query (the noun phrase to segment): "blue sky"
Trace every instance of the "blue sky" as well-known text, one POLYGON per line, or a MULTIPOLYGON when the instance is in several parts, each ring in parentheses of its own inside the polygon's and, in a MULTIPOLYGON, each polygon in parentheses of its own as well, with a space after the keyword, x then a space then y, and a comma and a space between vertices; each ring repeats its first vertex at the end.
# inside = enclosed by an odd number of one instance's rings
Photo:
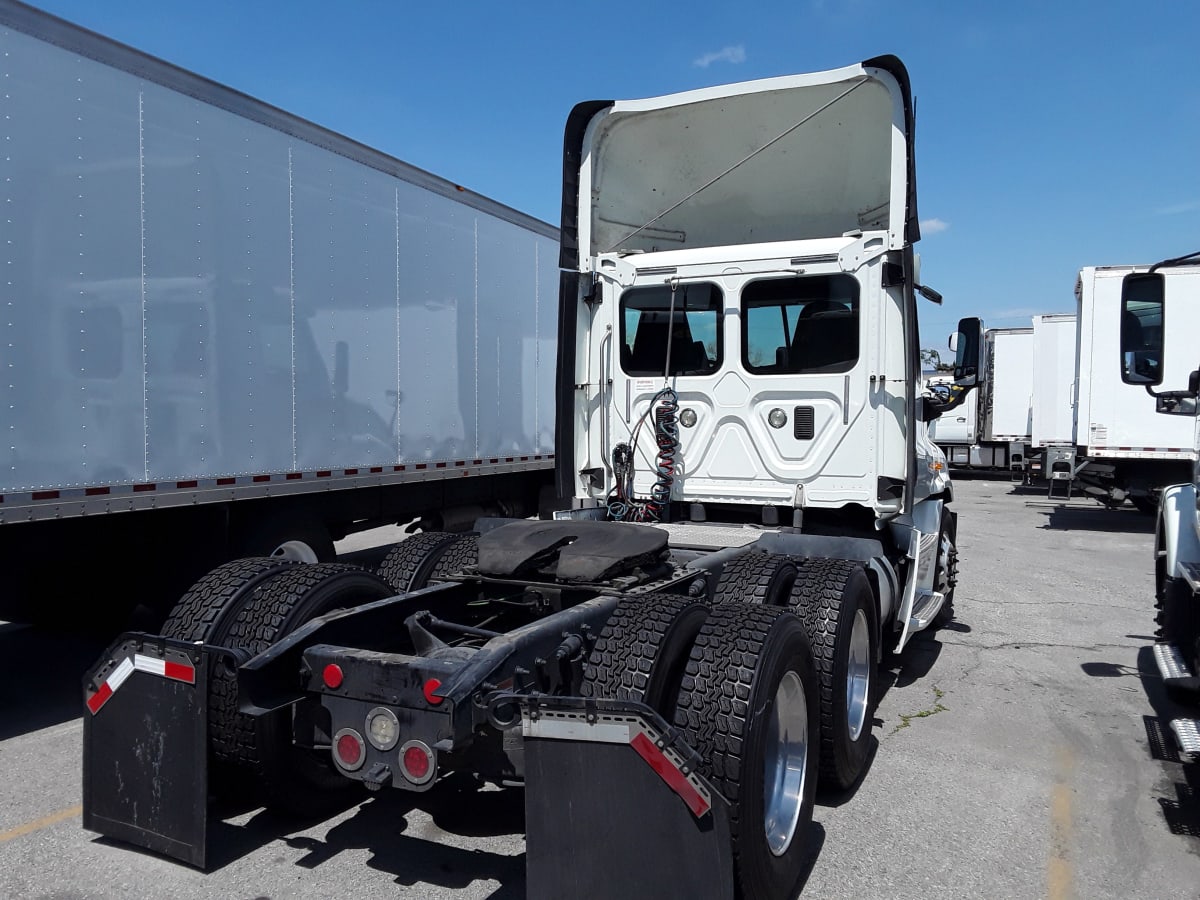
POLYGON ((959 316, 980 314, 992 326, 1028 325, 1031 314, 1072 310, 1074 277, 1081 266, 1148 262, 1200 249, 1200 81, 1196 66, 1200 3, 1045 0, 1039 3, 896 2, 892 0, 793 0, 787 3, 585 4, 458 1, 445 3, 212 0, 191 4, 159 0, 42 0, 41 8, 293 112, 554 224, 559 221, 562 125, 578 100, 646 97, 720 83, 838 67, 884 53, 896 53, 909 67, 917 106, 917 157, 923 281, 947 297, 942 309, 921 303, 923 346, 942 347, 959 316))

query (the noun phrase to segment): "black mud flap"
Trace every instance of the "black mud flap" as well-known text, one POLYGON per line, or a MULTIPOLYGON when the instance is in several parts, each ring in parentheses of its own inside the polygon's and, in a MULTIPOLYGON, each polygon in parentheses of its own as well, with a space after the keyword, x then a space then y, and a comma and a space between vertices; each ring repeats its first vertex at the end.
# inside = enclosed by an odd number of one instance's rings
POLYGON ((734 896, 728 802, 694 768, 697 757, 651 708, 635 703, 527 697, 520 701, 525 752, 527 859, 527 898, 535 900, 587 897, 595 900, 682 897, 692 900, 728 900, 734 896))
POLYGON ((209 667, 219 658, 206 652, 200 645, 137 634, 123 634, 84 679, 83 794, 83 824, 86 829, 175 858, 203 869, 206 861, 207 801, 207 708, 209 667))

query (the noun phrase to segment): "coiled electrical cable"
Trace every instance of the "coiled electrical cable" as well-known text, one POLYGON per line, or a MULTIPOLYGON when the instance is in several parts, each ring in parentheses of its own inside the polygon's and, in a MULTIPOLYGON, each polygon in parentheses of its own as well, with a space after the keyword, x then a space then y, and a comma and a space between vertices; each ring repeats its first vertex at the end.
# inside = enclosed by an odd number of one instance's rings
POLYGON ((614 476, 614 486, 608 497, 607 507, 610 520, 652 523, 660 521, 669 504, 676 468, 676 456, 679 444, 678 407, 678 396, 672 388, 666 387, 654 395, 647 409, 635 426, 629 444, 618 444, 613 448, 612 461, 614 476), (637 498, 634 494, 634 457, 641 428, 652 411, 654 418, 654 430, 656 446, 656 476, 648 498, 637 498))

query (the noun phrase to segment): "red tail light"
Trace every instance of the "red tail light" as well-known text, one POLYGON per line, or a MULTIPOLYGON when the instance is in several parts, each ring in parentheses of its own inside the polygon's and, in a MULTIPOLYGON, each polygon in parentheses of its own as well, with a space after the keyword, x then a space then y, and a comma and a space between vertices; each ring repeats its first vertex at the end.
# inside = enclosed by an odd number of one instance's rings
POLYGON ((334 737, 333 746, 333 753, 335 760, 340 767, 349 771, 354 771, 362 766, 366 756, 364 740, 361 735, 352 729, 345 728, 338 731, 334 737))
POLYGON ((324 683, 331 689, 336 689, 340 687, 343 682, 344 676, 340 667, 335 664, 328 664, 324 669, 322 675, 324 683))
POLYGON ((401 749, 400 757, 403 773, 408 780, 416 785, 425 784, 433 778, 436 771, 433 751, 423 741, 408 741, 401 749))
POLYGON ((432 705, 439 705, 446 699, 433 693, 440 688, 442 683, 438 678, 430 678, 423 684, 423 694, 428 703, 432 705))

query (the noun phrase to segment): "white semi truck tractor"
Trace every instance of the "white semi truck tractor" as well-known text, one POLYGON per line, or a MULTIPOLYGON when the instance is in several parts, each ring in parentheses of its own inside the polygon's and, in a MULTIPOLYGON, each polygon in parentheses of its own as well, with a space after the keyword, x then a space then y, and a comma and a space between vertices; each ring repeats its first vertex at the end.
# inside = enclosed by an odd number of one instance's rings
MULTIPOLYGON (((1153 653, 1169 697, 1193 711, 1173 717, 1169 723, 1181 749, 1195 758, 1200 753, 1200 637, 1200 463, 1190 482, 1163 487, 1158 505, 1154 555, 1158 633, 1153 653)), ((1154 399, 1157 413, 1188 418, 1196 424, 1200 400, 1200 377, 1193 339, 1191 358, 1164 353, 1173 321, 1179 320, 1179 306, 1194 308, 1200 301, 1200 252, 1125 274, 1121 286, 1121 375, 1124 383, 1144 386, 1154 399), (1182 383, 1186 371, 1187 389, 1157 390, 1160 385, 1182 383)), ((1200 434, 1196 434, 1195 445, 1200 452, 1200 434)))
POLYGON ((178 603, 164 635, 124 634, 86 676, 84 826, 203 866, 208 793, 229 790, 231 774, 250 772, 267 805, 316 804, 347 789, 427 791, 453 771, 525 790, 528 894, 532 898, 660 896, 774 898, 794 897, 811 849, 808 838, 817 783, 843 790, 862 776, 871 748, 877 670, 885 652, 949 616, 956 582, 956 522, 945 458, 928 439, 927 422, 961 401, 978 379, 982 330, 977 318, 960 323, 953 400, 921 394, 917 296, 941 299, 919 283, 912 97, 904 65, 890 55, 832 71, 781 77, 635 101, 580 103, 565 131, 556 425, 559 508, 552 520, 480 519, 470 536, 424 532, 397 546, 377 574, 343 565, 248 559, 214 570, 178 603))

